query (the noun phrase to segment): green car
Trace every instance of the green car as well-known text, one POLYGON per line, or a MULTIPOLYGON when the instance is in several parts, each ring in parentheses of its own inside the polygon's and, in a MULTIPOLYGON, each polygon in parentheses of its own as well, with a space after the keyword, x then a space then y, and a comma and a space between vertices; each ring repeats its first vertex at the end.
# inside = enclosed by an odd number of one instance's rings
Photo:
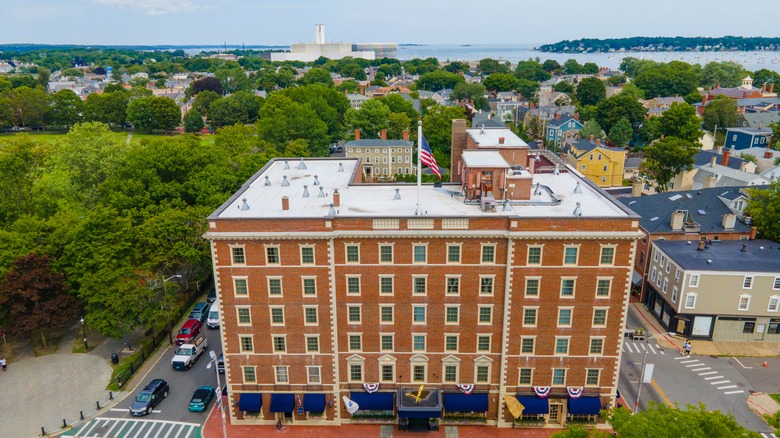
POLYGON ((197 388, 192 397, 189 403, 189 412, 204 412, 207 408, 211 401, 213 397, 215 392, 214 387, 210 386, 202 386, 197 388))

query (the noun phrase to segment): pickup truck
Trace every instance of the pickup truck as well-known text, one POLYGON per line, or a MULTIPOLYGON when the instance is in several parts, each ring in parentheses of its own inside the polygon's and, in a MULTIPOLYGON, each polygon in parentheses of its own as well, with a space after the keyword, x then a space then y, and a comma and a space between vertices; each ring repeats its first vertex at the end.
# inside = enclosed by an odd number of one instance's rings
POLYGON ((207 350, 208 342, 205 333, 200 333, 191 343, 183 344, 179 346, 172 360, 172 367, 177 370, 185 370, 191 368, 200 356, 207 350))

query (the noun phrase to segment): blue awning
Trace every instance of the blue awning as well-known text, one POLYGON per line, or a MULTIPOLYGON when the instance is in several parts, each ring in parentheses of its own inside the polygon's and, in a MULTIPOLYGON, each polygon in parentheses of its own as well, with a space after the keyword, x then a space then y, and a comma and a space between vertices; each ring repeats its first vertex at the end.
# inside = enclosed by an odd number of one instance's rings
POLYGON ((303 406, 305 411, 318 413, 319 412, 324 412, 325 408, 326 401, 325 394, 305 394, 303 406))
POLYGON ((358 404, 360 410, 384 410, 391 411, 394 409, 393 398, 393 392, 377 392, 373 393, 359 392, 350 392, 350 399, 358 404))
POLYGON ((441 418, 442 414, 440 410, 404 410, 402 409, 398 411, 398 418, 441 418))
POLYGON ((261 412, 262 402, 262 395, 259 393, 241 393, 239 400, 239 410, 247 412, 261 412))
POLYGON ((598 414, 602 407, 600 397, 587 397, 583 396, 578 398, 568 398, 568 413, 574 415, 593 415, 598 414))
POLYGON ((271 394, 270 412, 292 413, 294 409, 295 402, 293 394, 271 394))
POLYGON ((520 403, 524 406, 523 415, 528 415, 549 414, 549 404, 547 398, 540 398, 536 396, 519 396, 518 394, 517 398, 520 403))
POLYGON ((469 395, 458 393, 444 393, 443 396, 444 409, 449 412, 484 412, 488 410, 488 393, 473 393, 469 395))

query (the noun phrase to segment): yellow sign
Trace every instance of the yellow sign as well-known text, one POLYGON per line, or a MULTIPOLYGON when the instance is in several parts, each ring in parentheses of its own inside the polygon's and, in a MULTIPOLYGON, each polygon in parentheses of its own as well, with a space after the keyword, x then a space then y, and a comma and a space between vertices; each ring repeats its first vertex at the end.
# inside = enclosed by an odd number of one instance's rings
POLYGON ((415 399, 415 403, 419 403, 421 399, 427 396, 427 392, 424 397, 423 395, 423 391, 424 385, 420 385, 416 395, 411 393, 408 393, 404 395, 415 399))
POLYGON ((505 394, 503 397, 507 405, 508 410, 512 414, 515 419, 519 418, 522 414, 524 407, 515 396, 505 394))

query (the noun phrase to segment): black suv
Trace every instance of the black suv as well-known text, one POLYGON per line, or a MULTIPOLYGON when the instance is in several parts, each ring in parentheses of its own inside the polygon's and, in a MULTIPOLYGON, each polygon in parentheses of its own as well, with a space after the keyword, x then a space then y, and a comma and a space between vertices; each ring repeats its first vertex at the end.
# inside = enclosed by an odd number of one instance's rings
POLYGON ((156 407, 162 400, 168 396, 169 386, 165 380, 161 379, 154 379, 138 394, 135 400, 130 406, 129 411, 132 416, 143 416, 151 413, 154 407, 156 407))
POLYGON ((224 361, 224 354, 222 353, 219 354, 217 361, 217 369, 219 373, 223 373, 225 372, 224 361))

